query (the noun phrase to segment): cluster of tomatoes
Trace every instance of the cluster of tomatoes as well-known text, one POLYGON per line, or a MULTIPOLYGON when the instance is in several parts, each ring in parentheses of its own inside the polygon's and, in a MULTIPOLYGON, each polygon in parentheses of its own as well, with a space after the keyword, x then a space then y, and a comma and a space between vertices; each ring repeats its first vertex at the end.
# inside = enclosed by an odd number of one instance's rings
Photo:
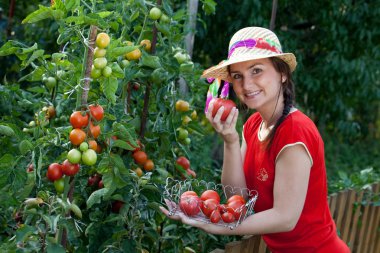
MULTIPOLYGON (((138 165, 143 167, 145 171, 151 171, 153 170, 155 165, 154 164, 153 160, 149 159, 148 155, 142 149, 141 151, 141 146, 143 146, 139 144, 139 146, 133 150, 132 157, 133 155, 134 162, 138 165)), ((143 173, 140 167, 138 167, 134 170, 138 176, 141 177, 143 173)))
POLYGON ((70 122, 73 128, 69 136, 70 141, 75 148, 71 149, 67 155, 67 159, 62 164, 56 163, 50 164, 47 171, 47 178, 51 181, 53 181, 57 192, 63 192, 64 186, 64 175, 69 176, 75 176, 78 172, 80 168, 80 163, 90 166, 94 165, 97 160, 97 155, 96 151, 99 151, 98 145, 95 139, 99 136, 101 131, 99 125, 94 125, 99 123, 104 117, 104 111, 101 106, 92 104, 88 107, 90 112, 82 111, 76 111, 71 114, 70 118, 70 122))
POLYGON ((94 50, 94 59, 92 68, 91 73, 91 78, 96 79, 102 77, 100 76, 106 77, 110 77, 112 73, 112 68, 109 66, 107 66, 107 60, 105 56, 107 51, 105 48, 109 45, 110 41, 110 36, 106 33, 102 32, 97 35, 96 42, 96 47, 94 50))
POLYGON ((239 220, 246 214, 247 210, 246 202, 244 198, 240 195, 233 195, 226 200, 228 201, 224 204, 220 203, 221 199, 219 194, 213 190, 205 190, 199 198, 197 193, 193 191, 187 191, 183 193, 180 197, 179 206, 183 213, 190 217, 197 216, 200 212, 213 223, 219 223, 221 220, 225 223, 231 223, 239 220))
POLYGON ((181 115, 182 123, 182 127, 177 128, 178 134, 178 138, 179 142, 183 144, 188 145, 191 143, 191 139, 189 137, 189 133, 186 127, 192 120, 196 120, 198 116, 197 117, 197 113, 195 110, 190 113, 190 103, 184 100, 180 99, 176 101, 175 106, 175 110, 183 115, 181 115))

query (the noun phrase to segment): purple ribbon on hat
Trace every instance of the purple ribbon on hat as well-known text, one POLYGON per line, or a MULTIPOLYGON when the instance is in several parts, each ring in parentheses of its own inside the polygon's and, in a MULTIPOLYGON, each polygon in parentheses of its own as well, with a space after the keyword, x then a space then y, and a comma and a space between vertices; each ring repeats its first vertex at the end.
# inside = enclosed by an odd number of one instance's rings
POLYGON ((236 49, 240 47, 252 48, 256 46, 257 43, 255 39, 246 39, 248 40, 244 40, 236 42, 232 45, 230 49, 228 54, 228 58, 230 57, 235 50, 236 49))

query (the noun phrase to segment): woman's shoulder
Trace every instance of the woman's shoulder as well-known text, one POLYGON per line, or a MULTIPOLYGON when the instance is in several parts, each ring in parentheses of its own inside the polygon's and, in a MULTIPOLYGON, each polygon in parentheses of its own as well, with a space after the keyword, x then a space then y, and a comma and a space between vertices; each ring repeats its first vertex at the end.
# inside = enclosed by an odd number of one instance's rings
POLYGON ((256 112, 254 113, 248 118, 244 124, 244 128, 248 128, 249 126, 249 128, 260 125, 262 121, 262 118, 259 112, 256 112))

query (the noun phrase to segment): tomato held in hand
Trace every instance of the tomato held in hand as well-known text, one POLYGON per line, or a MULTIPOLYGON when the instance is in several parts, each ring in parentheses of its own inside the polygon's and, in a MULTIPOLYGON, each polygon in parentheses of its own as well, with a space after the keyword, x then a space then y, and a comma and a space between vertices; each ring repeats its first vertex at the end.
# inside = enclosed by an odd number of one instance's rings
POLYGON ((244 216, 247 210, 245 204, 240 201, 236 200, 238 201, 233 201, 227 204, 228 207, 233 209, 233 214, 235 218, 237 221, 242 217, 244 216))
POLYGON ((63 174, 67 175, 68 176, 73 176, 78 173, 79 169, 80 169, 80 165, 78 164, 72 164, 67 158, 62 164, 62 170, 63 174))
POLYGON ((180 166, 185 170, 191 169, 190 168, 190 162, 186 157, 182 156, 181 156, 176 160, 176 164, 180 166))
POLYGON ((211 213, 210 217, 210 221, 213 223, 218 223, 221 219, 221 215, 218 209, 216 209, 211 213))
POLYGON ((204 191, 201 195, 201 200, 204 201, 208 199, 214 199, 219 205, 220 201, 220 197, 218 193, 216 191, 212 190, 208 190, 204 191))
POLYGON ((216 98, 212 100, 213 106, 212 117, 216 117, 215 116, 220 107, 222 106, 225 108, 221 117, 221 121, 225 121, 233 108, 237 106, 236 105, 232 100, 220 98, 216 98))
POLYGON ((56 163, 53 163, 49 165, 47 172, 47 177, 50 181, 54 181, 59 179, 62 178, 63 174, 62 170, 62 166, 60 164, 56 163))
POLYGON ((235 221, 235 217, 234 217, 233 213, 229 212, 224 212, 221 216, 222 220, 226 223, 230 223, 235 221))
POLYGON ((203 213, 206 217, 210 217, 211 213, 216 209, 218 208, 218 202, 214 199, 207 199, 201 203, 201 209, 203 213))
POLYGON ((246 203, 245 199, 240 195, 232 195, 232 196, 228 198, 227 203, 227 204, 235 201, 238 201, 244 204, 246 203))
POLYGON ((87 126, 89 121, 89 117, 88 114, 85 113, 80 111, 76 111, 72 113, 70 117, 70 122, 74 129, 75 128, 83 128, 87 126))
POLYGON ((200 211, 200 201, 199 197, 190 195, 184 195, 186 196, 181 195, 180 201, 179 204, 180 209, 188 216, 193 216, 197 215, 200 211))
POLYGON ((91 113, 92 118, 93 118, 97 121, 101 121, 103 119, 104 115, 104 111, 102 106, 98 105, 97 105, 91 104, 93 105, 89 105, 90 115, 91 113))

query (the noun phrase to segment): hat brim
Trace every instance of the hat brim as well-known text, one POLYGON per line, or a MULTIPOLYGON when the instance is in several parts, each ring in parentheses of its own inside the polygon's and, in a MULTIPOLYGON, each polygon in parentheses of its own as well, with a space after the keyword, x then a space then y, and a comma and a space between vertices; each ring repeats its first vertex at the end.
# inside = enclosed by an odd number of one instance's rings
POLYGON ((281 54, 265 55, 259 56, 261 55, 257 55, 253 57, 249 55, 244 57, 241 56, 237 58, 234 58, 226 60, 217 65, 205 70, 202 75, 202 77, 207 78, 218 78, 227 81, 231 81, 229 77, 228 68, 228 66, 237 63, 244 62, 252 60, 262 59, 267 58, 276 57, 281 59, 288 64, 291 72, 295 70, 297 63, 295 55, 292 53, 283 53, 281 54))

